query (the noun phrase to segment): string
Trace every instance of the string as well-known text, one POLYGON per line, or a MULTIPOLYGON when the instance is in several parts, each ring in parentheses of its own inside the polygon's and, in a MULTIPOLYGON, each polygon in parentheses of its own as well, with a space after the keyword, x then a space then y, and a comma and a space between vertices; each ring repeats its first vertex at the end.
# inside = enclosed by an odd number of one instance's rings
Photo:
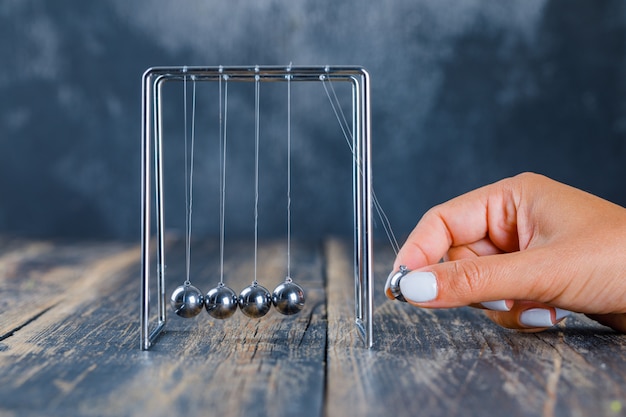
MULTIPOLYGON (((339 123, 346 142, 352 154, 361 175, 363 175, 359 158, 354 149, 353 144, 353 136, 350 128, 338 98, 331 81, 327 76, 321 74, 320 79, 321 81, 333 111, 339 123), (326 80, 330 87, 330 92, 326 85, 326 80)), ((391 224, 376 195, 374 190, 372 190, 372 199, 374 207, 381 221, 383 228, 393 250, 396 256, 400 248, 394 233, 392 229, 391 224)))
MULTIPOLYGON (((292 77, 290 73, 287 76, 287 275, 286 279, 287 281, 291 280, 291 255, 290 251, 291 247, 291 81, 292 77)), ((291 65, 288 70, 290 72, 291 65)))
POLYGON ((189 274, 190 256, 190 252, 188 235, 189 213, 188 181, 188 131, 187 124, 188 120, 187 99, 187 76, 185 75, 183 79, 184 90, 183 88, 184 109, 184 146, 185 156, 184 160, 185 166, 184 178, 185 182, 185 239, 186 261, 186 280, 184 284, 186 286, 190 285, 189 274))
MULTIPOLYGON (((258 285, 257 276, 258 244, 258 213, 259 191, 259 141, 260 109, 259 105, 260 87, 259 82, 260 78, 258 74, 255 77, 255 191, 254 214, 254 278, 253 285, 258 285)), ((258 71, 258 66, 256 70, 258 71)))
MULTIPOLYGON (((322 82, 334 113, 340 125, 347 144, 359 168, 359 172, 362 174, 360 163, 360 161, 353 148, 352 141, 353 136, 348 123, 333 86, 329 79, 328 82, 333 95, 332 99, 324 81, 328 78, 322 75, 320 78, 322 82)), ((374 190, 372 190, 372 195, 374 206, 380 219, 388 239, 396 255, 399 250, 399 246, 389 220, 380 203, 379 202, 374 190)))
POLYGON ((222 76, 219 79, 219 97, 220 143, 220 169, 220 243, 220 286, 224 286, 224 256, 225 226, 225 213, 226 173, 227 124, 228 104, 228 75, 224 75, 224 92, 222 96, 222 76), (223 110, 222 107, 222 98, 223 96, 223 110))
POLYGON ((184 286, 190 286, 190 270, 191 248, 192 220, 193 196, 193 179, 194 159, 195 137, 195 124, 196 102, 196 88, 195 77, 192 77, 193 84, 192 93, 192 108, 191 137, 190 152, 188 144, 188 127, 187 84, 187 76, 184 76, 184 121, 185 163, 185 180, 186 220, 186 280, 184 286))

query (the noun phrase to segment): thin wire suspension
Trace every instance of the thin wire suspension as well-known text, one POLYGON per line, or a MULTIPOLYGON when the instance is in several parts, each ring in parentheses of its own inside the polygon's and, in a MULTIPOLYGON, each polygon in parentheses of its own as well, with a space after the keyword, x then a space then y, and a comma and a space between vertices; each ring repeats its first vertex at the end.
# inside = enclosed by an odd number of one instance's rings
POLYGON ((258 250, 258 213, 259 191, 259 148, 260 116, 259 95, 260 97, 260 77, 257 73, 255 77, 255 192, 254 215, 254 278, 253 285, 258 285, 257 276, 258 250))
POLYGON ((186 273, 186 280, 184 284, 186 286, 190 286, 190 259, 189 230, 189 199, 188 156, 188 129, 187 80, 186 74, 183 79, 184 121, 184 160, 185 170, 184 174, 185 188, 185 233, 186 273))
POLYGON ((188 119, 187 96, 187 75, 184 78, 184 108, 185 148, 185 189, 186 211, 186 280, 184 286, 190 286, 190 270, 191 248, 192 221, 193 199, 193 181, 194 159, 195 137, 195 124, 196 102, 196 86, 195 77, 192 76, 192 100, 191 143, 188 147, 188 119))
MULTIPOLYGON (((319 76, 333 111, 339 123, 346 142, 358 167, 359 172, 362 174, 360 159, 356 153, 352 145, 353 139, 353 135, 331 81, 327 76, 323 75, 319 76), (326 84, 327 82, 330 87, 330 92, 326 84)), ((391 224, 378 199, 373 189, 372 191, 372 200, 376 211, 381 221, 383 228, 393 250, 397 256, 400 248, 394 233, 392 229, 391 224)))
POLYGON ((287 78, 287 276, 286 280, 291 280, 291 80, 292 76, 288 73, 287 78))
POLYGON ((223 75, 219 80, 219 95, 220 145, 220 221, 220 286, 224 286, 224 260, 225 224, 225 208, 226 186, 226 166, 227 144, 227 127, 228 105, 228 75, 223 75), (224 91, 222 94, 222 77, 224 80, 224 91))

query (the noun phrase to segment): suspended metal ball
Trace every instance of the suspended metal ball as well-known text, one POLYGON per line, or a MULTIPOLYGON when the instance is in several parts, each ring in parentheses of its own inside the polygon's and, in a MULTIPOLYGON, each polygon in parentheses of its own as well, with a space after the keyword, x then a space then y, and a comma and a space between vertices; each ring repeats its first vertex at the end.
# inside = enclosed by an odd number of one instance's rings
POLYGON ((219 286, 212 289, 206 294, 204 305, 209 315, 217 319, 226 319, 232 316, 238 308, 238 296, 232 289, 221 283, 219 286))
POLYGON ((239 306, 245 315, 252 318, 260 318, 267 314, 271 307, 272 303, 272 297, 269 291, 261 285, 254 283, 243 290, 239 296, 239 306))
POLYGON ((304 290, 289 278, 287 280, 276 287, 272 295, 272 301, 274 306, 281 314, 288 315, 296 314, 302 310, 305 302, 304 290))
POLYGON ((398 271, 390 277, 389 284, 389 289, 393 297, 397 300, 404 302, 406 302, 406 300, 402 294, 400 286, 400 280, 410 271, 403 265, 401 265, 398 271))
POLYGON ((197 288, 189 284, 185 284, 176 288, 172 294, 170 300, 170 304, 177 315, 186 318, 190 318, 195 316, 201 312, 204 304, 204 297, 202 292, 197 288))

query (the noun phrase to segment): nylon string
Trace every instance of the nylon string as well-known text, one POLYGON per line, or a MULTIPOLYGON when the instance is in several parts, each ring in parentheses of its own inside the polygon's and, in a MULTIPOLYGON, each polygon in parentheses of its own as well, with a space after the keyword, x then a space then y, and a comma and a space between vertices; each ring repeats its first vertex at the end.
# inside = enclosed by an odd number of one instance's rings
POLYGON ((287 275, 286 279, 291 281, 291 80, 292 76, 289 74, 287 77, 287 275))
POLYGON ((185 132, 184 136, 185 148, 185 189, 186 211, 186 278, 185 285, 189 287, 190 283, 191 242, 192 226, 193 194, 193 181, 194 159, 195 137, 196 96, 196 86, 195 77, 192 77, 192 104, 191 127, 191 143, 189 147, 188 142, 188 127, 187 84, 187 76, 184 76, 184 126, 185 132))
POLYGON ((258 285, 257 276, 258 252, 258 213, 259 191, 259 151, 260 113, 259 100, 260 92, 259 75, 255 75, 255 80, 255 189, 254 212, 254 278, 253 285, 258 285))
MULTIPOLYGON (((339 123, 346 142, 353 156, 355 162, 361 175, 363 175, 361 168, 360 158, 356 153, 353 146, 353 136, 350 128, 340 103, 333 86, 328 76, 319 76, 333 111, 339 123), (326 84, 328 83, 330 87, 330 91, 326 84)), ((399 249, 399 245, 391 227, 391 223, 379 202, 374 190, 372 190, 372 198, 375 209, 380 219, 386 235, 394 252, 397 256, 399 249)))
POLYGON ((222 77, 219 78, 219 98, 220 155, 221 155, 220 162, 221 167, 220 172, 220 286, 224 285, 224 250, 225 232, 225 208, 226 186, 226 165, 227 143, 227 126, 228 104, 228 76, 224 74, 224 91, 222 94, 222 77))

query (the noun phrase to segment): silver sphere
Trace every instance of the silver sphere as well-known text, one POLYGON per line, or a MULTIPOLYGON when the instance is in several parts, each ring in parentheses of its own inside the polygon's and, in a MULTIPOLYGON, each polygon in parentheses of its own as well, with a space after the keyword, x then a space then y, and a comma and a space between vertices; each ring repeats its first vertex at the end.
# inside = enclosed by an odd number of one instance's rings
POLYGON ((231 289, 221 283, 219 286, 212 289, 206 294, 204 304, 207 311, 210 316, 217 319, 226 319, 232 316, 238 308, 238 295, 231 289))
POLYGON ((245 288, 239 296, 239 306, 245 315, 252 318, 260 318, 267 314, 271 307, 272 303, 272 297, 269 291, 265 288, 255 283, 245 288))
POLYGON ((305 301, 304 291, 300 286, 288 279, 277 286, 272 295, 272 301, 275 307, 281 314, 288 315, 296 314, 303 309, 305 301))
POLYGON ((400 286, 400 280, 410 271, 403 265, 401 265, 398 272, 395 273, 391 278, 389 284, 389 288, 391 293, 395 299, 406 303, 406 300, 402 294, 400 286))
POLYGON ((201 312, 204 304, 204 297, 202 292, 197 288, 192 285, 185 284, 176 288, 172 294, 170 300, 170 304, 177 315, 186 318, 190 318, 195 316, 201 312))

